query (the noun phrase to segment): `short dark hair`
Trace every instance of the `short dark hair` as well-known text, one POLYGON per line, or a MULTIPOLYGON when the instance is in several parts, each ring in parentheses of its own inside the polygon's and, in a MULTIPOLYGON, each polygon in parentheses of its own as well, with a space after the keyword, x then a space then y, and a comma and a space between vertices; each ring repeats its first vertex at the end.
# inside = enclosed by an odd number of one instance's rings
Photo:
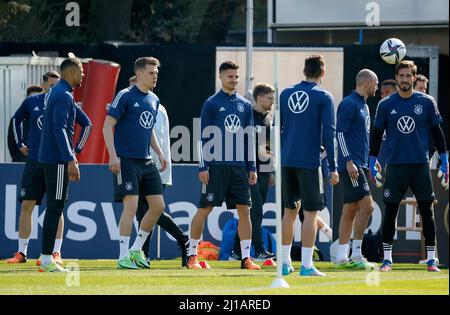
POLYGON ((235 70, 239 69, 239 65, 236 63, 232 61, 224 61, 219 67, 219 73, 222 73, 223 71, 230 70, 230 69, 235 70))
POLYGON ((394 89, 397 85, 397 82, 393 79, 386 79, 388 80, 384 80, 381 84, 381 88, 383 86, 389 86, 387 85, 394 87, 394 89))
POLYGON ((62 73, 67 69, 73 67, 78 67, 82 66, 82 65, 79 59, 75 58, 67 58, 61 63, 60 68, 60 72, 62 73))
POLYGON ((130 84, 132 82, 136 82, 137 78, 136 75, 134 75, 130 77, 129 80, 130 84))
POLYGON ((33 93, 43 93, 44 91, 44 89, 39 85, 32 85, 28 87, 27 87, 26 91, 26 95, 27 97, 31 95, 33 93))
POLYGON ((397 64, 395 70, 395 74, 398 75, 399 71, 402 69, 407 68, 411 69, 413 77, 414 76, 417 74, 417 67, 414 62, 415 61, 407 60, 403 60, 397 64))
POLYGON ((59 73, 55 71, 50 71, 46 73, 43 76, 43 83, 48 82, 48 79, 51 78, 59 79, 60 77, 59 73))
POLYGON ((256 102, 257 96, 263 96, 272 93, 276 92, 275 91, 274 87, 269 84, 265 83, 259 83, 255 85, 255 86, 252 93, 254 99, 256 102))
POLYGON ((160 63, 159 60, 153 57, 141 57, 137 59, 136 60, 134 64, 134 70, 135 72, 138 70, 143 69, 147 66, 145 65, 153 65, 157 67, 160 67, 160 63))
POLYGON ((325 67, 325 63, 324 58, 320 55, 311 55, 305 59, 305 63, 303 72, 307 79, 308 78, 316 78, 320 77, 321 74, 325 67))
POLYGON ((427 77, 425 75, 421 74, 417 74, 416 78, 416 82, 418 81, 422 81, 426 83, 430 82, 429 81, 427 77))

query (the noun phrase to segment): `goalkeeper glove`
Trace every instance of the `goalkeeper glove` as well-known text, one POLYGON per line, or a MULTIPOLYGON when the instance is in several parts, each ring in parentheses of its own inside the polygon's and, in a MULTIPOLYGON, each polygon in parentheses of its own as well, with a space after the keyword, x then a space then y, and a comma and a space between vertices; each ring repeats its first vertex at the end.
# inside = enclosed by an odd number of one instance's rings
POLYGON ((438 178, 441 178, 442 176, 441 184, 447 191, 449 188, 449 170, 448 157, 447 153, 443 153, 441 154, 440 155, 441 165, 439 170, 438 173, 438 178))
POLYGON ((377 188, 381 188, 383 186, 382 177, 382 176, 378 168, 379 166, 379 164, 377 162, 377 157, 373 156, 369 156, 369 176, 371 181, 375 184, 377 188))

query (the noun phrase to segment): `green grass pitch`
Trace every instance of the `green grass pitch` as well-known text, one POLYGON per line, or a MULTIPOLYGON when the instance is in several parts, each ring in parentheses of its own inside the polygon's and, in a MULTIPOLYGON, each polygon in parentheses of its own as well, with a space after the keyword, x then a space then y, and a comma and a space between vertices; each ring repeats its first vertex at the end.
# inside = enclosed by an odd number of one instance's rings
POLYGON ((152 261, 150 270, 116 270, 114 260, 65 260, 65 265, 79 267, 79 273, 61 274, 39 273, 34 259, 19 265, 9 265, 4 261, 0 261, 0 294, 26 295, 31 294, 85 294, 90 295, 105 294, 122 295, 131 294, 168 295, 172 294, 201 295, 272 295, 281 294, 304 295, 342 295, 392 295, 403 294, 426 295, 449 295, 449 274, 447 269, 439 273, 428 273, 425 266, 414 264, 394 264, 392 272, 382 273, 375 271, 344 271, 334 269, 332 264, 327 262, 319 262, 315 264, 328 277, 298 277, 299 262, 294 262, 295 272, 284 278, 291 287, 287 289, 271 289, 270 286, 276 275, 275 269, 264 269, 259 271, 239 270, 240 263, 235 261, 210 261, 211 270, 190 270, 181 267, 180 260, 176 260, 158 260, 152 261))

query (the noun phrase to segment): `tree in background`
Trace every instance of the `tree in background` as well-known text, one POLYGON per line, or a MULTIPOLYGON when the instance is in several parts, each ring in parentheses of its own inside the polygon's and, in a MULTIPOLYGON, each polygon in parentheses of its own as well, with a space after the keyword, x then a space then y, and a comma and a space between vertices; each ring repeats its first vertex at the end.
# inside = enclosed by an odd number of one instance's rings
POLYGON ((227 33, 230 28, 233 18, 238 10, 245 10, 246 1, 236 0, 209 0, 207 9, 198 33, 197 42, 224 42, 226 38, 227 33))
POLYGON ((0 41, 4 36, 6 34, 7 30, 10 20, 14 19, 18 15, 24 14, 30 11, 31 7, 25 4, 20 4, 14 1, 6 1, 2 0, 0 3, 0 41))
MULTIPOLYGON (((95 43, 107 41, 144 42, 186 42, 217 43, 226 42, 230 29, 245 34, 245 1, 241 0, 98 0, 81 0, 73 1, 79 6, 80 18, 80 26, 66 26, 66 17, 70 12, 65 9, 70 0, 22 0, 20 4, 16 2, 7 2, 0 0, 0 35, 0 39, 11 41, 28 41, 46 43, 95 43)), ((268 0, 259 0, 255 2, 255 7, 265 8, 268 0)), ((262 9, 262 19, 266 20, 262 9)), ((255 22, 259 21, 256 15, 255 22)))
POLYGON ((188 13, 188 9, 190 4, 190 0, 134 0, 131 26, 131 30, 127 40, 141 42, 188 42, 192 31, 192 20, 188 13))

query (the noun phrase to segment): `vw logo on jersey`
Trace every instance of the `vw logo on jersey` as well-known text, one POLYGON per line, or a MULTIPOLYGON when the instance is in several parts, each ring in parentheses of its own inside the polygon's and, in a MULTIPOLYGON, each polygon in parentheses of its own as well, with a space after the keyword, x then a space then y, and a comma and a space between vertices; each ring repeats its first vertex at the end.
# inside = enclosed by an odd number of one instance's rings
POLYGON ((415 122, 413 118, 409 116, 402 116, 397 122, 397 127, 400 132, 404 134, 408 134, 415 130, 415 122))
POLYGON ((37 119, 36 121, 37 127, 41 130, 42 130, 43 122, 43 115, 40 115, 37 119))
POLYGON ((365 121, 365 125, 367 133, 370 133, 371 122, 370 117, 368 114, 365 121))
POLYGON ((237 108, 238 111, 240 112, 244 112, 244 108, 245 110, 244 105, 243 103, 238 103, 237 108))
POLYGON ((139 121, 140 125, 146 129, 149 129, 153 127, 154 122, 154 118, 152 114, 148 111, 145 111, 141 113, 139 121))
POLYGON ((414 110, 415 114, 420 115, 422 114, 423 110, 423 109, 422 105, 418 104, 417 103, 414 107, 414 110))
POLYGON ((298 91, 292 94, 291 94, 288 100, 288 104, 289 108, 292 112, 296 114, 304 112, 307 108, 309 104, 309 97, 307 93, 303 91, 298 91))
POLYGON ((225 118, 224 125, 226 130, 233 133, 236 133, 239 129, 241 125, 241 124, 240 120, 238 116, 234 114, 230 114, 225 118))

